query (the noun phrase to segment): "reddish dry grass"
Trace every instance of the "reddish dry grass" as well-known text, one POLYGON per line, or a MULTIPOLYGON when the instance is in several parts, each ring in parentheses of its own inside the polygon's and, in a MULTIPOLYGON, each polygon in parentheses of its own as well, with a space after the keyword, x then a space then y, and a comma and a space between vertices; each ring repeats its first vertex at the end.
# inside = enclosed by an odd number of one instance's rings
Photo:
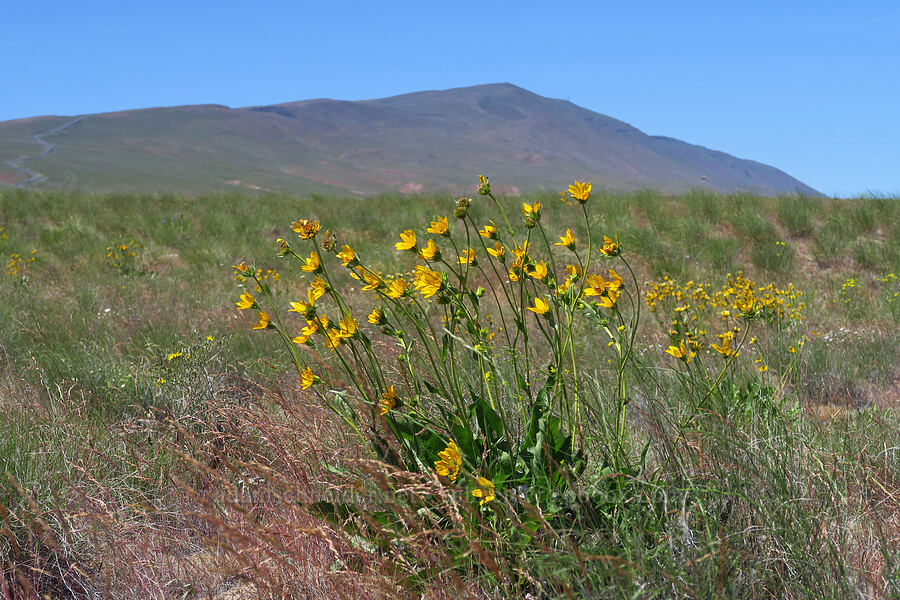
MULTIPOLYGON (((357 440, 349 439, 334 415, 308 398, 273 386, 275 392, 262 394, 262 389, 247 385, 234 395, 245 396, 250 389, 257 395, 252 403, 222 402, 209 410, 203 418, 193 418, 173 426, 170 449, 179 461, 166 482, 159 482, 169 497, 158 506, 127 505, 95 480, 85 506, 78 516, 79 535, 90 540, 95 550, 91 563, 84 566, 97 592, 112 598, 176 598, 180 597, 241 598, 395 598, 403 592, 396 582, 405 579, 404 566, 392 562, 400 555, 378 556, 355 547, 346 532, 311 514, 309 504, 324 498, 337 499, 357 495, 363 485, 330 472, 328 467, 348 466, 353 472, 388 477, 380 467, 366 469, 358 459, 364 451, 357 440)), ((418 558, 429 564, 447 563, 435 532, 412 531, 406 542, 414 547, 418 558)), ((448 575, 445 582, 422 591, 427 599, 485 597, 457 577, 448 575)), ((394 471, 392 482, 380 481, 382 485, 410 489, 422 485, 422 493, 434 493, 439 486, 402 471, 394 471)), ((140 458, 134 458, 133 469, 139 473, 143 468, 140 458)), ((414 515, 408 516, 408 523, 418 522, 414 515)), ((452 565, 442 564, 451 573, 452 565)))

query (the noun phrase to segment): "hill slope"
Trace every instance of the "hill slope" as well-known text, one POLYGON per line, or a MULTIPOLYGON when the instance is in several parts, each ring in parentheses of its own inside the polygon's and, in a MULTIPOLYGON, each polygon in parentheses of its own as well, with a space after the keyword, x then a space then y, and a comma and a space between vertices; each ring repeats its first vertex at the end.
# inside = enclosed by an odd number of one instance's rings
POLYGON ((440 91, 422 92, 369 101, 312 100, 275 105, 233 109, 218 105, 181 106, 88 115, 81 118, 46 117, 0 122, 0 183, 52 188, 201 192, 241 187, 245 189, 366 194, 397 190, 409 192, 469 189, 476 173, 487 173, 501 190, 509 192, 556 188, 576 178, 612 189, 652 188, 672 193, 700 187, 722 192, 746 190, 762 194, 818 193, 780 170, 670 138, 649 136, 628 124, 564 101, 542 97, 510 84, 495 84, 440 91))

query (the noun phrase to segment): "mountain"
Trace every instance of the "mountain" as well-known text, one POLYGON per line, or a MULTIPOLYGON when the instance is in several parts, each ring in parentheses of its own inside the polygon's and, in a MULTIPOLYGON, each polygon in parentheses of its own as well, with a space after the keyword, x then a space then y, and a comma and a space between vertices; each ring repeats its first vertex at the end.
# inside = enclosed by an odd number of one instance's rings
POLYGON ((508 193, 561 188, 573 179, 593 182, 596 188, 619 190, 649 188, 675 193, 699 187, 718 192, 750 191, 766 195, 819 193, 776 168, 670 138, 647 135, 628 124, 562 100, 545 98, 510 84, 493 84, 439 91, 427 91, 367 101, 314 100, 234 109, 219 105, 180 106, 66 117, 41 117, 0 122, 0 184, 42 188, 160 191, 195 193, 237 188, 301 193, 370 194, 386 191, 422 192, 470 190, 476 174, 489 174, 495 189, 508 193))

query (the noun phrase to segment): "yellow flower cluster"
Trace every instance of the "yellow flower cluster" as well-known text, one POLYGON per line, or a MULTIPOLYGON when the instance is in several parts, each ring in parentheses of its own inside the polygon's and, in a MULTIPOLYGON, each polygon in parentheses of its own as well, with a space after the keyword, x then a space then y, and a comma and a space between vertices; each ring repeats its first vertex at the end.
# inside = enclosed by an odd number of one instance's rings
POLYGON ((134 263, 142 252, 144 248, 142 243, 133 239, 127 240, 121 239, 106 247, 106 253, 105 260, 111 266, 118 269, 126 268, 134 263))
MULTIPOLYGON (((8 276, 20 276, 26 263, 24 261, 22 256, 16 253, 11 253, 9 256, 9 260, 6 266, 8 276)), ((32 250, 30 258, 27 262, 30 263, 35 262, 37 250, 32 250)))
POLYGON ((21 256, 15 253, 10 254, 10 259, 7 265, 7 274, 10 276, 17 276, 20 272, 22 261, 21 256))
POLYGON ((854 278, 848 278, 843 282, 839 293, 841 299, 845 304, 849 304, 853 301, 856 288, 858 287, 858 281, 854 278))
POLYGON ((883 284, 889 284, 885 291, 887 302, 892 305, 900 299, 900 285, 896 285, 898 281, 897 274, 890 272, 881 277, 877 281, 883 284), (893 290, 891 293, 890 284, 894 283, 893 290))
POLYGON ((674 304, 674 311, 679 313, 690 310, 692 319, 697 320, 697 313, 713 311, 724 320, 733 316, 763 314, 773 318, 797 322, 801 320, 805 304, 800 300, 802 293, 791 284, 784 288, 777 287, 773 284, 760 285, 745 276, 741 271, 735 275, 729 274, 726 282, 720 289, 713 291, 711 284, 688 281, 681 287, 669 276, 657 283, 650 282, 644 299, 650 311, 654 311, 661 305, 674 304))

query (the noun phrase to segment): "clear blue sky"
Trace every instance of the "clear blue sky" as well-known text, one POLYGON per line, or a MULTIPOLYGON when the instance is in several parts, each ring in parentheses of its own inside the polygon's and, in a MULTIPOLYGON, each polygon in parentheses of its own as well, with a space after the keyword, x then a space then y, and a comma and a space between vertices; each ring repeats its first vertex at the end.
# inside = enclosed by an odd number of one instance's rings
POLYGON ((47 114, 69 115, 140 107, 202 103, 247 106, 313 98, 366 99, 414 91, 508 81, 545 96, 561 98, 628 122, 652 135, 665 135, 774 165, 827 194, 844 196, 870 192, 900 194, 900 1, 782 1, 528 2, 430 2, 190 1, 0 0, 0 120, 47 114))

